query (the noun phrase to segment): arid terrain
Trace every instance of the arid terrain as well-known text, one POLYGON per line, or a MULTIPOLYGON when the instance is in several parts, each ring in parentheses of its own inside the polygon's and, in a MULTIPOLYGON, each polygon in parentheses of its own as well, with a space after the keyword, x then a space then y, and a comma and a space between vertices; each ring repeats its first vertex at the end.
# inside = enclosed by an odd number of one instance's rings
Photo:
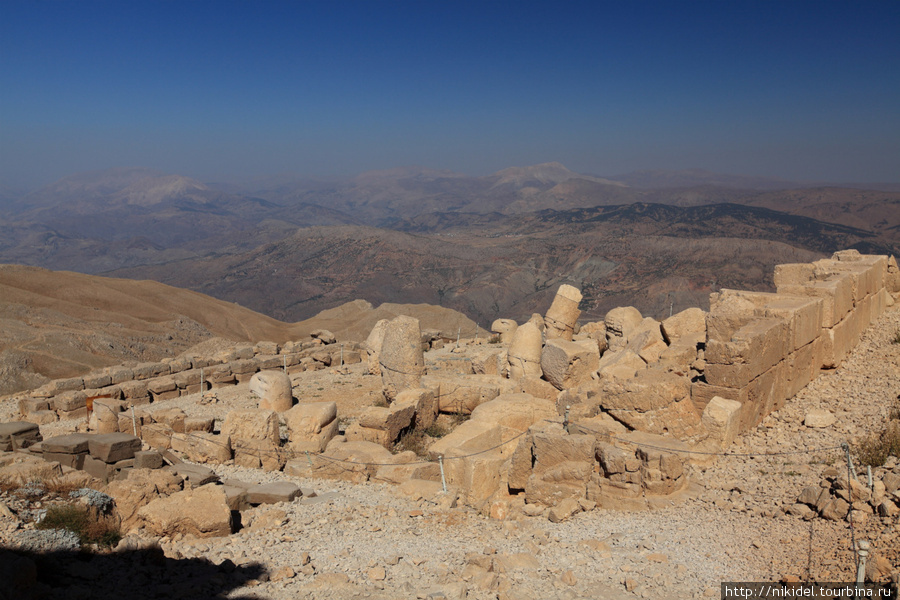
POLYGON ((897 253, 900 198, 895 184, 875 189, 806 186, 790 182, 721 175, 699 171, 638 173, 614 179, 575 173, 556 162, 528 167, 513 167, 482 178, 423 168, 402 168, 364 173, 349 180, 322 181, 283 179, 258 180, 242 184, 207 184, 184 177, 140 169, 120 169, 75 175, 21 197, 0 203, 0 262, 156 281, 212 295, 289 323, 309 318, 321 311, 361 298, 372 303, 426 303, 455 309, 484 325, 501 316, 524 319, 544 305, 557 285, 571 282, 587 292, 585 310, 595 319, 617 305, 632 305, 656 317, 691 306, 706 306, 708 293, 720 288, 773 289, 768 275, 775 264, 821 257, 841 248, 856 248, 865 253, 897 253))

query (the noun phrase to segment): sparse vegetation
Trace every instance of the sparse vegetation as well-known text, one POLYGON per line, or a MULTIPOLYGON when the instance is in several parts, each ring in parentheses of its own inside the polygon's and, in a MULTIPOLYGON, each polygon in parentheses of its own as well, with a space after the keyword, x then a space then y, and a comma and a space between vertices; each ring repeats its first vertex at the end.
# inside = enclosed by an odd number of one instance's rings
POLYGON ((501 340, 499 335, 494 335, 488 339, 488 343, 491 344, 499 344, 501 340))
POLYGON ((883 430, 870 436, 861 442, 856 449, 857 458, 862 465, 876 467, 884 465, 888 457, 893 456, 900 458, 900 421, 889 421, 883 430))
POLYGON ((49 507, 43 519, 35 525, 39 529, 65 529, 77 535, 82 545, 86 546, 96 544, 102 547, 109 547, 118 543, 122 536, 117 523, 114 518, 100 514, 86 507, 75 504, 62 504, 49 507))
POLYGON ((378 396, 373 403, 373 406, 378 407, 385 408, 389 407, 389 404, 387 400, 382 396, 378 396))
POLYGON ((413 451, 417 456, 424 457, 430 444, 430 439, 425 430, 417 428, 411 428, 401 433, 401 434, 393 449, 394 453, 409 451, 413 451))
POLYGON ((893 344, 900 344, 900 330, 899 330, 895 332, 894 336, 891 340, 893 344))

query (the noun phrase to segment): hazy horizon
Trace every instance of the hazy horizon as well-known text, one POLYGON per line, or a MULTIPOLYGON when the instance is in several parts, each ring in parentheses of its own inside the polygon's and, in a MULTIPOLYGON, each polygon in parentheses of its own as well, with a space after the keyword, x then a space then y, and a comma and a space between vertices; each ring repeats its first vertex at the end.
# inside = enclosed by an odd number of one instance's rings
POLYGON ((290 3, 190 2, 130 2, 33 3, 10 0, 0 10, 0 184, 32 189, 75 173, 118 167, 145 167, 205 181, 237 181, 283 173, 304 177, 334 177, 413 164, 481 176, 509 167, 558 162, 579 173, 609 177, 642 170, 703 169, 719 173, 812 182, 894 182, 900 180, 900 73, 900 4, 820 2, 567 3, 563 4, 374 2, 290 3))

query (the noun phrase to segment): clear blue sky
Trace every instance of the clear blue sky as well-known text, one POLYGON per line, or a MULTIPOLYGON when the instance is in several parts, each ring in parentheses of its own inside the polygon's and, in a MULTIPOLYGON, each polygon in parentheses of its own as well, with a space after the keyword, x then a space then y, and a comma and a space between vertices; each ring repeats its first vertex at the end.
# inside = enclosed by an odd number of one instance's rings
POLYGON ((348 173, 413 164, 483 175, 508 166, 558 161, 578 171, 608 176, 640 169, 704 168, 720 172, 827 181, 900 181, 900 2, 756 1, 475 2, 451 1, 170 2, 4 1, 0 3, 0 181, 33 187, 75 172, 119 166, 146 166, 211 181, 282 172, 311 176, 348 173))

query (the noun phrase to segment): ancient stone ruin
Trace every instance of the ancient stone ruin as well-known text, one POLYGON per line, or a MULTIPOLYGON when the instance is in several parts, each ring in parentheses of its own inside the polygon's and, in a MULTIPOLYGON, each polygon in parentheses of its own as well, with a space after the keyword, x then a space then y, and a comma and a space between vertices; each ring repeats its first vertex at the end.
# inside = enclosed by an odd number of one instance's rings
MULTIPOLYGON (((52 381, 18 400, 23 422, 4 425, 0 432, 1 449, 22 449, 69 469, 81 469, 104 482, 126 482, 141 468, 184 470, 182 478, 203 481, 204 474, 180 463, 226 463, 307 477, 417 484, 501 519, 516 511, 560 520, 592 507, 642 509, 673 500, 689 485, 691 463, 707 462, 809 383, 824 369, 837 367, 900 290, 900 273, 893 258, 844 251, 810 264, 779 265, 775 271, 776 293, 723 290, 712 294, 709 313, 693 307, 659 322, 630 307, 613 308, 602 321, 578 324, 580 292, 572 286, 562 285, 547 312, 521 323, 499 318, 492 327, 499 340, 468 339, 456 344, 420 329, 417 319, 403 316, 377 323, 365 344, 338 343, 328 331, 316 331, 311 339, 279 345, 269 342, 239 346, 213 357, 184 356, 162 362, 108 368, 82 377, 52 381), (367 377, 380 377, 381 400, 354 415, 340 415, 336 404, 296 396, 291 382, 307 371, 341 368, 366 360, 367 377), (253 408, 232 409, 215 418, 193 418, 178 408, 154 409, 154 403, 200 392, 204 403, 216 389, 244 382, 258 404, 253 408), (453 425, 418 451, 393 452, 397 441, 449 422, 453 425), (84 420, 79 433, 42 440, 37 425, 73 418, 84 420)), ((240 482, 232 482, 212 500, 238 509, 249 501, 240 482)))

